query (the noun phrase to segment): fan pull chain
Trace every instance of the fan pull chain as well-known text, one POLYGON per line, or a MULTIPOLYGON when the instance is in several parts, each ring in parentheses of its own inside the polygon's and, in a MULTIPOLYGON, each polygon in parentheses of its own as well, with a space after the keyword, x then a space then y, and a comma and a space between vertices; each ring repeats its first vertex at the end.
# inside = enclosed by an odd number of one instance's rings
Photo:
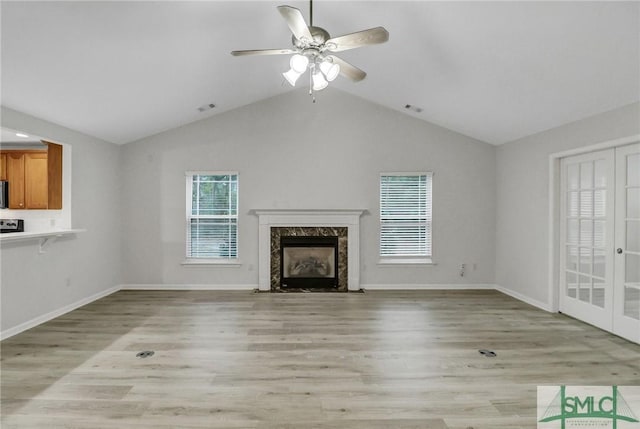
POLYGON ((313 0, 310 0, 310 26, 313 26, 313 0))
POLYGON ((312 98, 312 102, 316 104, 316 100, 315 95, 313 89, 312 70, 310 70, 309 75, 309 94, 312 98))

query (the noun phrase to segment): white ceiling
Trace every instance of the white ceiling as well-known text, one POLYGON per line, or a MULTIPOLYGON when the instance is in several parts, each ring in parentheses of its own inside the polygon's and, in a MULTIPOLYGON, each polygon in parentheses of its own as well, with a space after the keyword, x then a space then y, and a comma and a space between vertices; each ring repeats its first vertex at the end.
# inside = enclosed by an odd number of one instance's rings
MULTIPOLYGON (((315 0, 313 22, 335 36, 381 25, 391 33, 389 43, 340 53, 341 57, 368 72, 367 78, 358 84, 339 77, 326 91, 338 89, 493 144, 499 144, 640 100, 640 2, 491 2, 343 1, 315 0), (403 109, 408 103, 425 109, 419 114, 403 109)), ((2 105, 117 143, 125 143, 291 90, 279 73, 288 70, 288 56, 231 57, 230 50, 290 47, 290 32, 275 7, 284 3, 300 8, 308 18, 308 2, 278 1, 118 2, 2 2, 2 105), (217 108, 200 114, 197 107, 214 102, 217 108)), ((318 94, 318 109, 322 104, 322 93, 318 94)))
POLYGON ((31 146, 35 145, 42 146, 41 140, 46 140, 38 136, 32 135, 27 135, 27 137, 23 137, 25 134, 18 132, 18 131, 6 128, 0 128, 0 143, 4 149, 9 146, 13 146, 17 145, 22 146, 31 146), (17 136, 18 133, 22 134, 22 136, 17 136))

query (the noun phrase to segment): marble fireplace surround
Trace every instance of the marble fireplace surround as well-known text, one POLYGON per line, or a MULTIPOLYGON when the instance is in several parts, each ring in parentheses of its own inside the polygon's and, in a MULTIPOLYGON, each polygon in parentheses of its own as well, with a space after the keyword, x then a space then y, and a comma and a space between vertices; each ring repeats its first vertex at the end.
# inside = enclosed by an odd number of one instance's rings
POLYGON ((357 209, 311 209, 307 210, 293 209, 268 209, 262 210, 257 209, 250 211, 259 218, 258 241, 259 256, 258 260, 259 282, 259 291, 271 291, 271 227, 278 227, 282 228, 291 227, 347 227, 347 266, 348 276, 347 283, 348 291, 358 291, 360 287, 360 260, 359 243, 360 218, 367 210, 357 209))

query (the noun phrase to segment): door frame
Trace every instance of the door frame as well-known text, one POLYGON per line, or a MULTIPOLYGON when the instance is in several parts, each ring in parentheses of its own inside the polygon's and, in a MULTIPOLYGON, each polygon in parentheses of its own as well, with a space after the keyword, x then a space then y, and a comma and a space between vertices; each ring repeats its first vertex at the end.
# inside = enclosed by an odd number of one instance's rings
POLYGON ((560 198, 561 194, 560 183, 560 160, 565 157, 579 155, 640 142, 640 134, 636 134, 630 136, 559 152, 553 153, 548 156, 548 169, 549 173, 548 186, 549 209, 548 216, 548 292, 547 311, 555 313, 559 313, 560 279, 560 215, 561 203, 560 198))

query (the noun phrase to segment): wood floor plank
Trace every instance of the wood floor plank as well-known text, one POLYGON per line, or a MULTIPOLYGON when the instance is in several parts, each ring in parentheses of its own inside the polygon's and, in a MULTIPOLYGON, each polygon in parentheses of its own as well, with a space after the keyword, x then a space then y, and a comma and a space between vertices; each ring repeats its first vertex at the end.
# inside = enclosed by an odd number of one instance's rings
POLYGON ((377 291, 364 294, 262 294, 216 291, 121 291, 2 342, 0 353, 1 428, 117 428, 342 429, 419 428, 442 429, 504 429, 535 428, 537 385, 640 385, 640 346, 562 315, 549 314, 494 291, 377 291), (481 356, 477 350, 486 348, 498 353, 493 359, 481 356), (146 359, 136 358, 137 352, 152 349, 156 354, 146 359))

